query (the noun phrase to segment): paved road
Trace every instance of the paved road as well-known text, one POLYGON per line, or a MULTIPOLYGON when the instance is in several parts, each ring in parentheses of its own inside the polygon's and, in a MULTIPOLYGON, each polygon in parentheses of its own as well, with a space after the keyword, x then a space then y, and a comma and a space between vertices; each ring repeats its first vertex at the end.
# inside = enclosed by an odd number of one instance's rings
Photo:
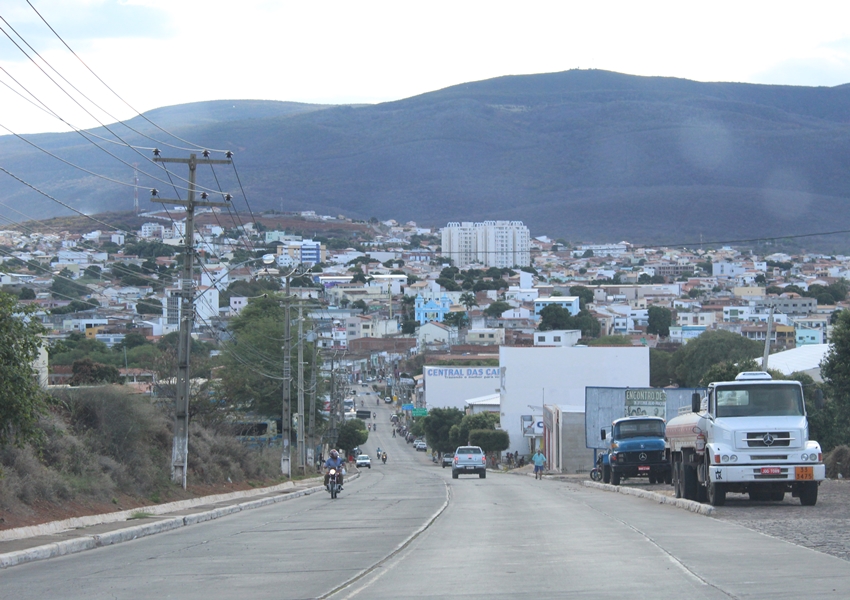
POLYGON ((845 561, 754 532, 739 525, 701 516, 646 500, 517 475, 492 473, 484 480, 468 475, 452 481, 449 470, 432 464, 429 457, 391 435, 388 408, 377 407, 379 428, 363 448, 372 455, 379 444, 389 452, 388 465, 376 464, 347 486, 337 502, 319 493, 144 539, 51 560, 27 564, 0 572, 0 598, 297 598, 503 598, 548 597, 647 599, 847 598, 850 587, 850 569, 845 561))

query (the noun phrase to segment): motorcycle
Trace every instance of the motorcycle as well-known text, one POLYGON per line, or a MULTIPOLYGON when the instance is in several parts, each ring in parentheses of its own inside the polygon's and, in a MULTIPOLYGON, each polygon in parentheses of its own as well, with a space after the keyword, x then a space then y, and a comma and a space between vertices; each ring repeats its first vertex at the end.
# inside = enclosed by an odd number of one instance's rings
POLYGON ((381 459, 384 465, 387 461, 387 456, 385 452, 383 455, 382 453, 381 459))
POLYGON ((597 456, 596 465, 590 472, 590 476, 593 481, 602 481, 603 477, 603 457, 601 453, 597 456))
POLYGON ((340 473, 339 469, 331 467, 328 474, 328 483, 326 489, 330 494, 332 499, 336 499, 339 492, 342 487, 339 480, 340 473))

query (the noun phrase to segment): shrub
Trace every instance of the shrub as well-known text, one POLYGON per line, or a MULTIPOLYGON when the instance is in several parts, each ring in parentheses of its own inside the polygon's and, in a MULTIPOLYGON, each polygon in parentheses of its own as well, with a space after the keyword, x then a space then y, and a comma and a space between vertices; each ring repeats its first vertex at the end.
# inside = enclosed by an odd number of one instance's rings
POLYGON ((824 456, 824 461, 826 468, 826 474, 828 478, 833 479, 839 478, 839 474, 843 478, 850 478, 850 447, 843 445, 835 448, 824 456))

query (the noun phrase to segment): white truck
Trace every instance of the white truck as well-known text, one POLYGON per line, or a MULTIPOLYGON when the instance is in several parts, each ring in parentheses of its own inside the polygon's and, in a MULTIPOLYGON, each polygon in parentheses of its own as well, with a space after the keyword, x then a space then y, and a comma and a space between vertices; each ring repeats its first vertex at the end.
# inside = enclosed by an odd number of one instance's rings
POLYGON ((767 372, 743 372, 734 381, 710 383, 705 397, 694 393, 691 407, 687 407, 667 423, 666 436, 669 448, 673 484, 676 496, 720 506, 725 503, 727 493, 748 493, 751 500, 781 501, 789 491, 805 506, 814 506, 817 501, 819 483, 825 479, 825 469, 820 444, 810 439, 802 387, 798 381, 773 380, 767 372))

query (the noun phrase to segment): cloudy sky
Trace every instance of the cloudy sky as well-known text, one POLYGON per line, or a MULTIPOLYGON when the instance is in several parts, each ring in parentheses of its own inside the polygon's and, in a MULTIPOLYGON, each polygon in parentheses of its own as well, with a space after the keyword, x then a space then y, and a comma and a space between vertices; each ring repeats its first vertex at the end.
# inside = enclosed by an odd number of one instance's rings
POLYGON ((395 0, 391 1, 169 0, 1 0, 0 5, 0 134, 68 130, 68 126, 46 111, 54 111, 71 126, 91 127, 96 119, 71 101, 72 95, 103 123, 136 114, 86 71, 84 63, 134 109, 144 111, 163 106, 214 99, 260 99, 323 103, 373 103, 403 98, 452 85, 504 75, 552 72, 578 68, 597 68, 638 75, 671 76, 698 80, 797 85, 832 86, 850 82, 850 2, 842 1, 755 1, 536 1, 395 0), (31 3, 83 62, 73 55, 30 7, 31 3), (37 51, 42 72, 15 44, 32 56, 37 51), (80 97, 81 92, 106 111, 106 115, 80 97), (68 90, 67 94, 45 76, 45 72, 68 90))

